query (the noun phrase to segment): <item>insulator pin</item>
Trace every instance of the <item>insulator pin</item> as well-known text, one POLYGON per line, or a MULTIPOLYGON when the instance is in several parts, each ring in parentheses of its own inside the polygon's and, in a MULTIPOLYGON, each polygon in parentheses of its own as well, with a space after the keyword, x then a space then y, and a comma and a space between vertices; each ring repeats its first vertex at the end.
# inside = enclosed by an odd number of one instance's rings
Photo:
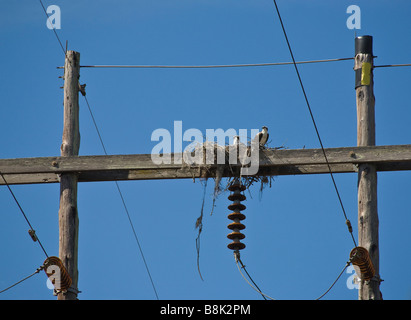
POLYGON ((354 232, 353 231, 353 230, 350 220, 346 219, 346 224, 350 233, 354 232))
POLYGON ((372 263, 369 253, 366 248, 360 247, 355 247, 350 253, 350 259, 353 265, 358 267, 360 270, 361 275, 361 279, 367 281, 373 278, 375 274, 375 270, 372 263))

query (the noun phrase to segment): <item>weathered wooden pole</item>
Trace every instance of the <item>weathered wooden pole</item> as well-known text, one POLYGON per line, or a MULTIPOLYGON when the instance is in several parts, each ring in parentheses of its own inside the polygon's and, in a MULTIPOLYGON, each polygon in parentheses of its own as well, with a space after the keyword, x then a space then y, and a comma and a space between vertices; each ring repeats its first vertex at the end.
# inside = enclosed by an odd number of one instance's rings
MULTIPOLYGON (((378 229, 379 225, 377 205, 377 173, 375 164, 359 164, 358 185, 358 238, 359 246, 363 247, 368 250, 372 262, 375 270, 375 275, 370 281, 361 281, 359 288, 359 300, 378 300, 382 299, 380 290, 379 263, 379 242, 378 229)), ((355 86, 356 92, 357 114, 357 146, 375 146, 376 142, 375 133, 375 99, 373 89, 373 48, 371 36, 362 36, 355 38, 355 64, 354 68, 356 76, 356 82, 355 86)))
MULTIPOLYGON (((73 300, 77 299, 78 267, 78 229, 79 223, 77 205, 77 187, 78 177, 76 173, 65 173, 60 175, 60 196, 59 219, 59 256, 67 270, 72 280, 72 284, 68 291, 58 293, 58 300, 73 300)), ((67 157, 78 156, 80 143, 79 122, 79 85, 80 53, 73 51, 67 51, 66 55, 64 73, 64 124, 61 151, 61 157, 67 157)))

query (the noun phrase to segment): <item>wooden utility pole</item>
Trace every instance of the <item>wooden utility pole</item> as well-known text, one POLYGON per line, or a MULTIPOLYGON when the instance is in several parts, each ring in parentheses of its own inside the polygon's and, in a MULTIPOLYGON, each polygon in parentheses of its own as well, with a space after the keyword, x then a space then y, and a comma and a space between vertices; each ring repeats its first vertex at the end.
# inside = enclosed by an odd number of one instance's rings
MULTIPOLYGON (((58 293, 58 300, 73 300, 77 299, 78 267, 77 261, 78 257, 78 229, 79 223, 77 205, 77 189, 78 177, 77 173, 70 172, 60 174, 60 196, 59 219, 59 256, 67 270, 72 280, 72 285, 67 291, 58 293)), ((61 157, 69 157, 78 156, 80 143, 79 122, 79 85, 80 53, 73 51, 67 51, 65 60, 64 77, 64 124, 61 151, 61 157)))
MULTIPOLYGON (((368 250, 372 262, 375 270, 375 276, 369 281, 361 281, 359 288, 359 300, 381 300, 379 269, 379 249, 378 226, 379 226, 377 204, 377 169, 375 164, 369 163, 359 164, 358 173, 358 236, 359 246, 363 247, 368 250)), ((356 76, 356 82, 355 87, 356 91, 357 113, 357 146, 375 146, 376 142, 375 135, 375 99, 373 89, 373 48, 371 36, 363 36, 355 38, 355 64, 354 68, 356 76)))

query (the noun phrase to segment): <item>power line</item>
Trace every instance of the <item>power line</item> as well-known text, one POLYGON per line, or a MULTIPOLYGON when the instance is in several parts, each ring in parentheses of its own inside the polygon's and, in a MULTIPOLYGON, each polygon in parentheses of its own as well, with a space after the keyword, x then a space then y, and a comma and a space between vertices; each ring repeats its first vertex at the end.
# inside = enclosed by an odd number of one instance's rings
MULTIPOLYGON (((55 28, 52 28, 53 31, 57 39, 64 54, 65 56, 66 54, 66 50, 63 45, 57 33, 55 28)), ((46 16, 47 16, 47 19, 51 26, 52 26, 52 24, 49 16, 48 15, 47 11, 42 1, 43 0, 39 0, 40 3, 46 16)))
POLYGON ((380 65, 374 66, 374 68, 378 68, 393 67, 407 67, 411 66, 411 64, 388 64, 386 65, 380 65))
MULTIPOLYGON (((236 264, 240 273, 247 283, 256 291, 261 294, 264 299, 267 300, 267 298, 271 300, 275 300, 275 299, 263 293, 247 271, 242 261, 241 261, 239 252, 234 252, 234 256, 235 258, 236 264), (246 273, 248 277, 253 284, 251 284, 243 274, 241 271, 242 268, 246 273), (241 264, 241 268, 239 264, 239 262, 241 264)), ((330 286, 322 295, 315 299, 315 300, 319 300, 323 298, 334 286, 347 268, 351 264, 351 260, 347 262, 345 266, 334 281, 330 286)))
MULTIPOLYGON (((181 69, 216 68, 226 68, 249 67, 256 67, 273 66, 290 65, 294 64, 294 62, 275 62, 273 63, 266 63, 244 64, 237 64, 215 65, 81 65, 80 68, 154 68, 177 69, 181 69)), ((313 60, 301 61, 295 62, 297 64, 309 64, 316 63, 333 62, 340 61, 353 60, 354 58, 350 57, 348 58, 325 59, 319 60, 313 60)), ((63 67, 56 67, 59 69, 65 68, 63 67)))
POLYGON ((30 222, 20 204, 11 188, 5 178, 3 174, 3 173, 0 172, 0 176, 1 176, 5 184, 13 198, 19 209, 26 221, 30 228, 29 233, 33 240, 33 241, 38 242, 42 250, 48 259, 48 255, 41 242, 37 235, 36 236, 35 231, 32 226, 30 222))
MULTIPOLYGON (((327 157, 319 132, 318 128, 316 124, 312 110, 304 87, 294 56, 283 22, 277 5, 276 0, 273 0, 277 13, 283 32, 286 41, 293 63, 305 100, 306 103, 318 138, 325 160, 329 170, 330 176, 332 180, 342 211, 344 216, 346 220, 347 225, 349 225, 349 220, 347 217, 343 203, 337 186, 327 157)), ((357 247, 355 239, 352 232, 352 228, 348 227, 349 231, 355 246, 357 247)))
POLYGON ((325 296, 333 287, 339 279, 346 269, 351 263, 352 262, 348 261, 345 266, 335 280, 332 284, 321 296, 316 299, 317 300, 319 300, 325 296))
POLYGON ((250 275, 247 271, 244 264, 243 263, 240 258, 240 254, 239 251, 235 251, 234 254, 236 264, 240 273, 247 283, 256 291, 261 294, 264 299, 267 300, 268 297, 271 300, 275 300, 275 299, 263 293, 256 283, 254 281, 250 275), (251 284, 243 274, 241 271, 242 268, 246 273, 248 277, 251 281, 254 284, 251 284), (241 264, 241 269, 239 264, 239 263, 241 264))
MULTIPOLYGON (((159 297, 153 280, 147 263, 144 254, 139 240, 128 210, 123 194, 117 181, 115 181, 116 186, 118 191, 125 211, 129 221, 131 227, 142 258, 152 286, 157 299, 159 301, 159 297)), ((99 138, 101 144, 105 154, 108 155, 107 151, 102 138, 100 131, 96 122, 91 108, 87 98, 84 91, 83 95, 86 103, 93 122, 99 138)))
MULTIPOLYGON (((18 207, 23 216, 30 228, 29 233, 31 237, 34 242, 38 242, 42 250, 48 259, 48 257, 49 257, 45 249, 37 235, 22 207, 17 199, 15 195, 4 176, 0 171, 0 175, 18 207)), ((44 266, 40 266, 35 272, 23 279, 5 289, 0 291, 0 293, 2 293, 8 290, 22 282, 28 279, 37 273, 44 268, 44 266)), ((66 52, 63 46, 59 37, 54 28, 53 29, 54 33, 62 49, 64 54, 66 54, 66 52)), ((51 22, 48 15, 42 0, 39 0, 45 14, 46 14, 47 18, 51 26, 51 22)))
POLYGON ((10 289, 26 280, 30 278, 41 271, 42 270, 44 269, 44 265, 40 266, 38 269, 37 268, 35 272, 19 281, 8 287, 0 291, 0 294, 10 289))

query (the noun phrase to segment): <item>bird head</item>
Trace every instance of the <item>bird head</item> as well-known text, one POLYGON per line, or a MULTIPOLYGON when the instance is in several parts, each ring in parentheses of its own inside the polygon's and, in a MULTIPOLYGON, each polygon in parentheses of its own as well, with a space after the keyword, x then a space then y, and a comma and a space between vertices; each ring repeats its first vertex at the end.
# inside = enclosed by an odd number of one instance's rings
POLYGON ((262 129, 267 131, 269 129, 265 126, 263 126, 262 129))

